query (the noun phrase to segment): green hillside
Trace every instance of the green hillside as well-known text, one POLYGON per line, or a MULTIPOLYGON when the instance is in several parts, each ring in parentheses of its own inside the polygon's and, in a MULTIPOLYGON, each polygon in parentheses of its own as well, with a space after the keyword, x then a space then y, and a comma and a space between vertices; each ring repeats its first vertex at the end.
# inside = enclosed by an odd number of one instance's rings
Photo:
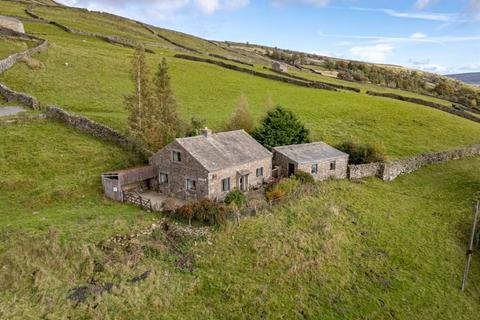
MULTIPOLYGON (((389 183, 374 178, 358 182, 333 180, 321 183, 304 194, 242 220, 239 227, 230 222, 226 227, 207 227, 196 224, 192 228, 168 215, 147 213, 135 207, 106 200, 102 193, 100 173, 142 164, 135 154, 50 120, 13 116, 14 124, 0 123, 0 319, 281 319, 477 319, 480 309, 480 258, 475 254, 467 291, 463 294, 459 289, 471 219, 472 196, 480 190, 480 157, 429 166, 389 183), (80 303, 68 299, 74 288, 91 288, 90 294, 80 303), (137 233, 141 235, 131 240, 105 241, 119 234, 127 238, 137 233), (151 234, 145 231, 154 223, 159 226, 166 223, 151 234), (146 272, 150 272, 142 282, 131 281, 146 272)), ((365 90, 395 93, 450 105, 448 101, 370 84, 359 84, 292 69, 290 75, 361 88, 362 92, 332 91, 302 87, 223 68, 215 65, 174 58, 179 53, 217 60, 271 75, 269 59, 247 52, 237 53, 204 39, 157 27, 151 27, 159 36, 134 21, 107 14, 65 7, 47 7, 36 5, 31 11, 42 17, 81 31, 120 37, 144 44, 154 52, 146 55, 152 75, 162 58, 166 58, 182 117, 187 120, 194 116, 205 120, 208 126, 219 130, 226 124, 239 97, 245 93, 256 122, 264 116, 268 98, 293 111, 311 131, 312 139, 335 144, 351 140, 383 145, 391 160, 424 152, 445 150, 480 142, 480 124, 454 115, 417 104, 366 95, 365 90), (254 63, 249 66, 214 57, 209 54, 254 63)), ((0 83, 37 97, 43 106, 54 104, 74 113, 86 116, 126 133, 127 114, 123 99, 134 89, 130 77, 132 48, 110 43, 96 37, 68 33, 57 26, 34 19, 24 13, 29 3, 0 0, 0 14, 21 17, 27 33, 50 41, 49 48, 0 75, 0 83)), ((31 43, 0 36, 0 58, 26 49, 31 43)), ((52 1, 43 0, 39 2, 55 5, 52 1)), ((43 110, 27 113, 39 115, 43 110)))

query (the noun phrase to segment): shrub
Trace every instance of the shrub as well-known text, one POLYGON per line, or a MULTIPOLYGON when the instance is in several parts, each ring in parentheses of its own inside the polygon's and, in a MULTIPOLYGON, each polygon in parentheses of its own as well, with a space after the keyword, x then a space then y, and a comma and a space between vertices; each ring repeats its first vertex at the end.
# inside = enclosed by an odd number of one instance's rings
POLYGON ((313 176, 309 173, 302 171, 297 171, 293 177, 302 183, 309 184, 314 184, 315 182, 315 180, 313 176))
POLYGON ((362 164, 376 162, 382 162, 386 160, 386 156, 384 148, 382 146, 375 144, 359 144, 349 141, 336 146, 338 149, 348 154, 349 154, 349 163, 354 164, 362 164))
POLYGON ((267 201, 273 202, 277 202, 281 200, 285 199, 295 194, 295 191, 297 191, 301 183, 300 181, 294 178, 282 179, 279 183, 270 186, 267 188, 265 196, 266 196, 267 201))
POLYGON ((236 189, 227 194, 227 195, 224 202, 227 205, 235 204, 238 208, 242 208, 245 205, 246 201, 247 200, 245 195, 240 191, 236 189))
POLYGON ((195 203, 187 204, 179 208, 175 211, 176 215, 182 218, 188 219, 190 225, 192 219, 213 225, 226 225, 226 208, 222 205, 218 203, 208 199, 204 199, 200 201, 195 203))

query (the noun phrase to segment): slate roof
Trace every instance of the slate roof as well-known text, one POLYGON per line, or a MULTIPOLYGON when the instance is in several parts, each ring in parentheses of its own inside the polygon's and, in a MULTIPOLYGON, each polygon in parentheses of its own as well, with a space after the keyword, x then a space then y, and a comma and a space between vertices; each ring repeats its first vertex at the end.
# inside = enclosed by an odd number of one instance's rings
POLYGON ((265 148, 247 133, 243 130, 234 131, 211 134, 207 136, 203 135, 192 137, 175 139, 177 142, 206 169, 210 172, 233 167, 254 161, 261 160, 272 156, 272 153, 265 148))
POLYGON ((277 147, 273 148, 273 150, 279 153, 300 164, 308 163, 325 160, 333 159, 341 157, 348 156, 348 154, 334 148, 327 144, 323 142, 316 142, 312 143, 277 147))

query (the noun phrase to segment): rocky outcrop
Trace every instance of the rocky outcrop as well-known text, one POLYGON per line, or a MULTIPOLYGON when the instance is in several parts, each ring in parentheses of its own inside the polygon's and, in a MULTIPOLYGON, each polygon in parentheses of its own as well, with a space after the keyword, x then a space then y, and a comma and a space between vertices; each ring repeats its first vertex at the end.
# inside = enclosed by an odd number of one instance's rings
POLYGON ((370 91, 365 92, 369 95, 382 97, 404 101, 422 105, 437 109, 454 115, 459 116, 472 121, 480 123, 480 117, 477 117, 463 110, 457 109, 454 104, 450 107, 430 101, 423 100, 418 98, 404 96, 392 93, 382 93, 370 91))
POLYGON ((22 22, 18 19, 10 17, 0 15, 0 26, 20 33, 25 33, 24 26, 22 22))

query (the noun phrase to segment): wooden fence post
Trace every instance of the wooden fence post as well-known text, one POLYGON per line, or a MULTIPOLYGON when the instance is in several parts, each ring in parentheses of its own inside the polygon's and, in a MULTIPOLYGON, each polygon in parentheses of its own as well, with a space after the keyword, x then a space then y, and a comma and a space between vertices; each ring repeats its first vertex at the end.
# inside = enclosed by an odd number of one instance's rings
POLYGON ((470 268, 473 252, 473 248, 477 223, 479 214, 480 201, 477 201, 475 210, 471 236, 469 242, 467 252, 466 251, 467 258, 465 266, 464 272, 461 289, 464 291, 466 284, 467 279, 470 268))

